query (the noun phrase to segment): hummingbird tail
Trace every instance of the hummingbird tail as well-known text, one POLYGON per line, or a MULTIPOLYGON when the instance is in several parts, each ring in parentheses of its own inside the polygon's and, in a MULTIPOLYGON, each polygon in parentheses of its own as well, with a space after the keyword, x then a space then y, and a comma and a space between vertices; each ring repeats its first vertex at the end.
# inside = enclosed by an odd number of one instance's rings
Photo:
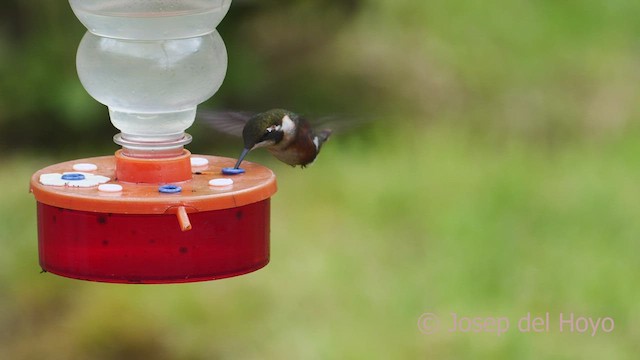
POLYGON ((324 129, 315 134, 314 141, 316 145, 317 151, 321 151, 320 150, 324 142, 326 142, 332 133, 332 129, 324 129))
POLYGON ((240 165, 248 153, 249 153, 250 149, 245 148, 243 150, 234 167, 234 169, 238 169, 240 165))

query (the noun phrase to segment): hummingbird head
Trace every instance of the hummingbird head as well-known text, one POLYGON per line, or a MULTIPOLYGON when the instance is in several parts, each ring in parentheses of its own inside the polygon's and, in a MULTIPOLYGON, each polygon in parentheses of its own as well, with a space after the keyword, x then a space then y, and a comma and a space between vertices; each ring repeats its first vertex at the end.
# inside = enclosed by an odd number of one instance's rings
POLYGON ((243 130, 243 134, 244 148, 234 168, 238 168, 246 155, 252 150, 257 148, 273 146, 281 142, 285 138, 285 133, 293 130, 292 127, 295 126, 292 120, 296 115, 288 111, 280 109, 274 109, 256 115, 249 119, 243 130))

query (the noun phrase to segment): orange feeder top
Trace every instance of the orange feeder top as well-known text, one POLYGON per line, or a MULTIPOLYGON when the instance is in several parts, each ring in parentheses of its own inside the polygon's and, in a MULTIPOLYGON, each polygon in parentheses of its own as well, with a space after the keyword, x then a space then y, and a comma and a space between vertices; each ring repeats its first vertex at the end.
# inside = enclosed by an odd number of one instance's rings
POLYGON ((133 214, 159 214, 176 213, 180 207, 188 213, 233 208, 268 199, 275 193, 277 188, 275 175, 271 170, 261 165, 245 161, 243 165, 246 171, 243 175, 222 175, 221 168, 234 166, 235 159, 213 156, 198 155, 197 159, 206 165, 192 166, 191 155, 187 150, 180 158, 160 159, 150 159, 130 158, 123 155, 118 151, 115 156, 106 156, 65 162, 49 166, 35 173, 31 179, 31 190, 39 202, 49 205, 75 210, 110 213, 133 214), (42 175, 49 176, 61 175, 66 173, 78 173, 98 176, 102 179, 108 178, 107 185, 93 186, 85 188, 77 186, 72 182, 59 182, 55 186, 42 184, 42 175), (74 171, 74 165, 87 163, 95 165, 95 170, 88 172, 74 171), (172 193, 159 192, 161 185, 171 184, 179 187, 181 191, 172 193))

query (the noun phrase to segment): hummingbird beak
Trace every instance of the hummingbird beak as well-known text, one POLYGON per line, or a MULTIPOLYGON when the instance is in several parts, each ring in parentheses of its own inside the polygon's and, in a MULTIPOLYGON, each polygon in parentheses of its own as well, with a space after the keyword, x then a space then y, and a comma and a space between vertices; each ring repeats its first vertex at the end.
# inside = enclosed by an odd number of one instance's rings
POLYGON ((244 148, 236 164, 235 165, 234 169, 238 169, 241 163, 249 152, 250 150, 251 149, 244 148))

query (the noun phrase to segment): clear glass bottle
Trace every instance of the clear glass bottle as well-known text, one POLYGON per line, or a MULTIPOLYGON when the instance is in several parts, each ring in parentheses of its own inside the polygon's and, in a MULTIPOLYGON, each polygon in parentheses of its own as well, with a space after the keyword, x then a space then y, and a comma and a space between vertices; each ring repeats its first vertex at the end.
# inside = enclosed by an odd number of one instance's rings
POLYGON ((77 53, 77 68, 81 82, 91 96, 108 107, 111 121, 122 133, 113 138, 128 155, 146 157, 179 155, 184 147, 192 139, 184 131, 192 125, 195 119, 197 105, 211 97, 221 86, 227 71, 227 53, 223 40, 215 29, 229 9, 230 0, 69 0, 76 15, 89 30, 82 40, 77 53))

